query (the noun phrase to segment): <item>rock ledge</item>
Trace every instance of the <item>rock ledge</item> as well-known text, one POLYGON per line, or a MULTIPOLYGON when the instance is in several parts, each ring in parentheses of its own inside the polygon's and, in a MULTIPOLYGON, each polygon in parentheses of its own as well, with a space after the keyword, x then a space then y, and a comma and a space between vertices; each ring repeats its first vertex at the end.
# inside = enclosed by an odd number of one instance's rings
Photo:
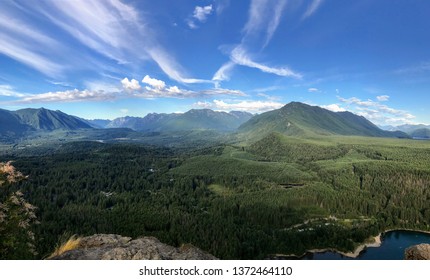
POLYGON ((405 257, 403 257, 407 260, 430 260, 430 244, 418 244, 420 245, 415 245, 410 247, 405 250, 405 257))
POLYGON ((109 234, 98 234, 91 236, 82 238, 79 244, 78 248, 66 252, 50 259, 65 260, 214 260, 218 259, 200 249, 188 244, 177 248, 162 243, 154 237, 144 237, 133 240, 129 237, 124 237, 119 235, 109 234))

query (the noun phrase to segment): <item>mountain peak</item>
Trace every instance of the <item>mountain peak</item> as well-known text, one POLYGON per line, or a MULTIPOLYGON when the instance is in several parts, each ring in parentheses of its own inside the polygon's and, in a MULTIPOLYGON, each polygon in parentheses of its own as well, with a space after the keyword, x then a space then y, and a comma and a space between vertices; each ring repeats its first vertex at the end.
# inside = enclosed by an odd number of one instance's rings
POLYGON ((256 138, 261 138, 273 132, 277 132, 288 135, 300 136, 323 135, 351 135, 364 136, 387 137, 408 137, 406 134, 397 132, 388 132, 381 129, 363 117, 354 114, 350 112, 333 112, 317 106, 313 106, 299 102, 291 102, 279 109, 270 111, 254 117, 239 127, 239 132, 249 135, 256 138))

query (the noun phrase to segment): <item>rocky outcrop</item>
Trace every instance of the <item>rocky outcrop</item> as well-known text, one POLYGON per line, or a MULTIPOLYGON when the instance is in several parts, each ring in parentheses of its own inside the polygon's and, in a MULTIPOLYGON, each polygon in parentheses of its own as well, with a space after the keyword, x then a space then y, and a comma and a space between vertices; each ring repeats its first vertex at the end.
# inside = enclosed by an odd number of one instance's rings
POLYGON ((131 238, 118 235, 108 234, 99 234, 81 238, 77 248, 50 259, 67 260, 213 260, 217 258, 191 245, 184 245, 178 248, 173 247, 162 243, 154 237, 144 237, 133 240, 131 238))
POLYGON ((418 244, 420 245, 415 245, 410 247, 405 250, 405 259, 408 260, 430 260, 430 244, 418 244))

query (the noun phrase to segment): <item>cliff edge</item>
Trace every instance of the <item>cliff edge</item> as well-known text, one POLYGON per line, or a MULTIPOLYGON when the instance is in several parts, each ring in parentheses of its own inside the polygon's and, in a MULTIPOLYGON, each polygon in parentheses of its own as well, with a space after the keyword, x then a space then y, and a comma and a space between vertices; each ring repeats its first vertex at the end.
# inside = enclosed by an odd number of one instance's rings
POLYGON ((188 244, 177 248, 164 244, 154 237, 144 237, 132 240, 132 238, 111 234, 98 234, 85 237, 79 239, 79 244, 72 250, 67 251, 57 256, 52 257, 49 259, 62 260, 215 260, 218 259, 200 249, 188 244))

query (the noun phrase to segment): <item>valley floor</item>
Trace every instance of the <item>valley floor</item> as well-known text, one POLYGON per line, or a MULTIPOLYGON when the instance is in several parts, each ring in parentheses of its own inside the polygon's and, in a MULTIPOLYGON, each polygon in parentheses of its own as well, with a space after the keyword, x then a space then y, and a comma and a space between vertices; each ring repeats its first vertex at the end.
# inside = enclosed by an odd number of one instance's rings
POLYGON ((302 139, 274 133, 255 143, 215 144, 188 148, 160 147, 129 143, 72 142, 50 147, 27 148, 3 152, 0 161, 14 160, 14 167, 29 178, 16 183, 6 184, 2 187, 7 193, 20 189, 29 202, 37 207, 36 215, 40 223, 33 226, 39 259, 52 252, 57 244, 72 234, 84 236, 99 233, 113 233, 131 237, 154 236, 166 243, 175 246, 190 243, 222 259, 262 259, 272 254, 300 255, 308 250, 330 248, 344 252, 351 252, 370 237, 390 228, 403 228, 430 231, 430 142, 401 139, 332 136, 302 139))

